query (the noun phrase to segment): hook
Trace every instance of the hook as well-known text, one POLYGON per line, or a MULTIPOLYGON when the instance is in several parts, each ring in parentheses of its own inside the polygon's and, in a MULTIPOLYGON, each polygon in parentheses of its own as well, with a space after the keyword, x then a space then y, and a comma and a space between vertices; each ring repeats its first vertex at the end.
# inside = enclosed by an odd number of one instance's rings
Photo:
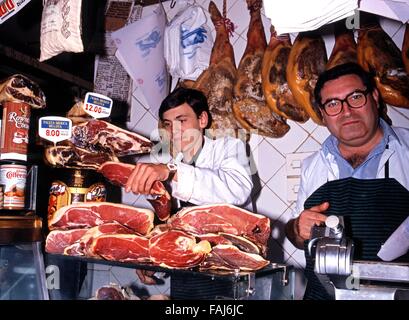
POLYGON ((176 0, 172 0, 170 5, 170 8, 174 9, 172 8, 174 8, 176 4, 176 0))

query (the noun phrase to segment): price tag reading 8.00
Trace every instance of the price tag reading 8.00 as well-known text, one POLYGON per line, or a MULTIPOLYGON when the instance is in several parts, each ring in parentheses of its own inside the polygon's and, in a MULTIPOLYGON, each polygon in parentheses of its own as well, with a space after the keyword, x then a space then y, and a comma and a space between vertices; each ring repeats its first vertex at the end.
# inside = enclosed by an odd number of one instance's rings
POLYGON ((113 103, 113 100, 110 98, 100 94, 91 92, 88 92, 85 97, 83 107, 84 111, 90 115, 95 118, 105 118, 110 116, 113 103))
POLYGON ((44 139, 56 143, 71 138, 72 134, 72 121, 67 118, 55 116, 50 116, 48 117, 43 117, 39 119, 39 136, 44 139))

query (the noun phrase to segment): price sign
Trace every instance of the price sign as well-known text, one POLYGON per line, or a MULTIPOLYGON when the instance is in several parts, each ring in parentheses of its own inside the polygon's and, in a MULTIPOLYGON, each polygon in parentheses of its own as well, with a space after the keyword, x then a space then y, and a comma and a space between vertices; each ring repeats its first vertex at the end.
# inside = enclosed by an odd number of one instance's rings
POLYGON ((72 134, 72 121, 67 118, 55 116, 49 116, 47 117, 43 117, 39 119, 39 136, 44 139, 56 143, 71 138, 72 134))
POLYGON ((101 94, 90 92, 88 92, 85 97, 84 103, 83 105, 84 111, 90 115, 95 118, 105 118, 110 116, 113 103, 112 99, 101 94))

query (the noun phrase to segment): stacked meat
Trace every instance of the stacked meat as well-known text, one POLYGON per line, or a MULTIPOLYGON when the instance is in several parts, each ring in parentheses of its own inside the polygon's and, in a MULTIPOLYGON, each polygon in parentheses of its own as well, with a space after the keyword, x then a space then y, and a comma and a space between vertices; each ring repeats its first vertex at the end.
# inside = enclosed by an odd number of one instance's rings
POLYGON ((98 258, 115 261, 135 263, 147 263, 169 268, 187 268, 198 267, 204 269, 247 270, 257 270, 266 266, 269 262, 262 257, 266 252, 267 241, 270 234, 270 221, 267 217, 261 216, 231 205, 213 205, 187 208, 182 210, 168 220, 166 224, 159 225, 153 229, 154 214, 151 210, 135 208, 130 206, 105 202, 99 203, 74 204, 61 208, 55 212, 49 221, 50 232, 46 241, 46 251, 49 253, 98 258))

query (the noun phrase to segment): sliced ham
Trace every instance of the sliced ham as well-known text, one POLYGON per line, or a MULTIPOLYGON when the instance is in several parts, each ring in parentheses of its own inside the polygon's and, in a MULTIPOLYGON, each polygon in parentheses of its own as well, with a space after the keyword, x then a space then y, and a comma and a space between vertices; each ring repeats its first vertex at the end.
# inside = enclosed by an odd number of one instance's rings
POLYGON ((263 93, 262 82, 262 63, 263 57, 267 44, 260 12, 262 4, 262 0, 247 0, 247 5, 251 15, 249 28, 247 35, 247 45, 237 71, 237 81, 234 87, 234 92, 235 100, 233 106, 234 115, 241 126, 250 132, 275 138, 282 137, 289 131, 289 127, 283 118, 271 110, 267 104, 263 93))
POLYGON ((145 235, 149 233, 153 227, 154 213, 148 209, 142 209, 120 204, 105 202, 88 202, 84 203, 76 203, 61 208, 54 213, 48 223, 50 230, 57 229, 63 229, 86 228, 97 226, 105 223, 116 222, 129 228, 140 234, 145 235))
POLYGON ((209 241, 201 241, 197 244, 195 237, 188 234, 182 231, 176 230, 171 230, 158 234, 150 239, 149 252, 151 259, 155 264, 165 267, 172 268, 190 268, 199 265, 205 258, 207 254, 211 251, 211 247, 209 241))
MULTIPOLYGON (((162 221, 166 221, 170 217, 171 211, 171 197, 169 193, 161 181, 155 181, 150 194, 156 197, 153 199, 147 199, 152 205, 158 217, 162 221)), ((134 165, 114 162, 106 162, 99 168, 99 172, 103 174, 105 178, 109 180, 112 183, 119 186, 125 186, 128 179, 135 167, 134 165)))
POLYGON ((288 61, 286 72, 287 80, 290 88, 298 104, 302 106, 315 123, 322 125, 322 117, 320 112, 318 103, 315 100, 314 93, 313 93, 318 77, 325 69, 327 58, 325 44, 321 36, 315 32, 307 32, 303 33, 299 33, 296 38, 291 49, 288 61))
POLYGON ((211 252, 207 256, 204 262, 200 266, 201 269, 233 270, 252 271, 258 270, 263 268, 269 264, 269 260, 266 260, 259 255, 245 252, 232 245, 218 245, 213 247, 211 252))
POLYGON ((381 27, 375 16, 362 14, 362 27, 359 31, 358 42, 358 62, 365 70, 374 74, 376 85, 384 101, 388 104, 398 107, 409 108, 409 75, 405 70, 402 58, 402 53, 390 37, 381 27))
POLYGON ((117 223, 107 223, 88 229, 87 229, 86 233, 77 241, 69 246, 65 247, 64 254, 72 256, 85 256, 92 257, 93 255, 89 249, 92 244, 93 240, 100 236, 108 234, 133 234, 134 232, 130 229, 123 226, 117 223))
POLYGON ((140 135, 120 128, 102 120, 93 120, 84 122, 74 126, 73 125, 71 142, 77 147, 85 149, 92 152, 105 153, 109 153, 117 156, 121 156, 144 153, 149 153, 153 145, 151 141, 140 135))
POLYGON ((219 204, 215 205, 199 206, 184 208, 168 220, 168 224, 175 229, 183 230, 189 233, 201 235, 202 234, 222 232, 244 237, 252 241, 258 245, 265 246, 270 235, 270 220, 266 217, 229 204, 219 204))
POLYGON ((93 256, 99 256, 107 260, 134 263, 145 263, 150 262, 149 251, 149 240, 145 237, 129 234, 107 234, 95 238, 92 243, 89 250, 93 256))
POLYGON ((47 235, 45 247, 45 252, 53 254, 63 254, 66 247, 70 246, 81 238, 89 229, 74 229, 72 230, 53 230, 47 235))
POLYGON ((267 103, 271 110, 277 114, 285 118, 300 122, 304 122, 308 120, 309 116, 305 109, 298 105, 289 87, 286 76, 286 70, 288 58, 291 50, 291 42, 288 34, 284 35, 278 37, 273 26, 271 26, 271 35, 269 44, 263 56, 262 69, 262 79, 263 93, 267 103))

